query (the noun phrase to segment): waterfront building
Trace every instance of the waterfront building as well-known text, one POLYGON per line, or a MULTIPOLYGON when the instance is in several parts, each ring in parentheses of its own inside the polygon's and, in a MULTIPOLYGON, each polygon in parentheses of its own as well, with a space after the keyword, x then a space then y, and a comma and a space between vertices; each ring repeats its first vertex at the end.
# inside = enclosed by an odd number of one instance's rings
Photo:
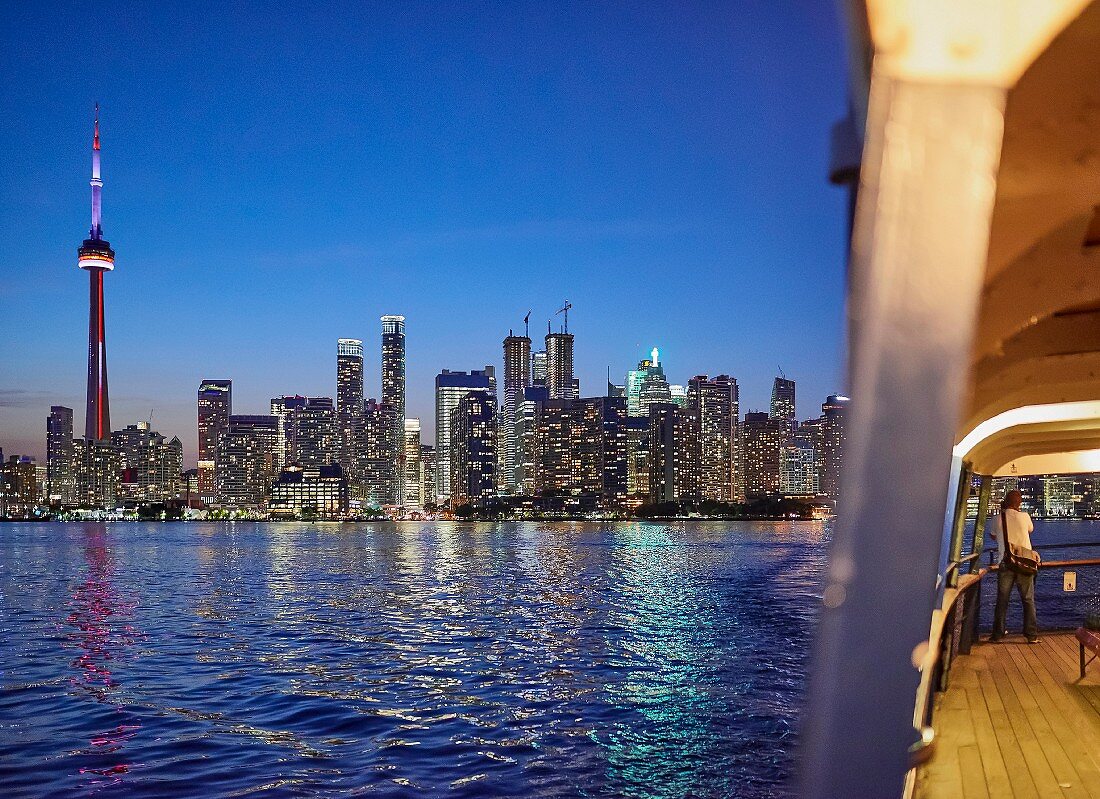
POLYGON ((450 428, 450 500, 452 510, 466 504, 479 505, 494 497, 496 493, 496 404, 494 395, 484 391, 470 391, 460 399, 451 413, 450 428))
POLYGON ((673 399, 671 389, 659 360, 659 352, 656 347, 652 350, 650 359, 639 362, 638 368, 628 373, 626 388, 628 403, 628 414, 639 416, 649 416, 649 406, 658 403, 671 403, 673 399))
POLYGON ((336 407, 337 433, 339 441, 339 459, 351 481, 355 481, 354 468, 358 447, 361 441, 361 433, 364 393, 363 345, 361 340, 342 338, 337 341, 337 386, 336 407))
POLYGON ((77 502, 77 485, 74 440, 74 409, 62 406, 52 406, 47 421, 47 474, 45 500, 50 505, 71 505, 77 502))
POLYGON ((182 471, 180 482, 180 494, 184 501, 186 507, 194 507, 198 502, 199 491, 198 484, 198 470, 196 468, 182 471))
POLYGON ((698 409, 689 406, 682 408, 670 402, 652 404, 649 409, 650 471, 649 490, 650 502, 657 503, 680 501, 698 501, 701 497, 701 478, 699 466, 698 409))
POLYGON ((119 458, 109 440, 85 439, 74 439, 74 455, 76 464, 77 488, 77 504, 82 507, 103 509, 115 507, 119 488, 119 458))
POLYGON ((216 473, 216 504, 221 507, 251 510, 261 510, 268 493, 279 472, 279 444, 281 419, 272 415, 232 415, 227 430, 219 440, 216 473))
POLYGON ((531 375, 531 339, 527 336, 516 336, 510 331, 503 343, 504 357, 503 396, 500 425, 500 488, 503 493, 518 494, 518 460, 517 415, 524 399, 524 393, 530 385, 531 375))
POLYGON ((547 383, 547 354, 545 348, 544 350, 532 352, 531 359, 531 368, 532 372, 531 379, 532 385, 545 386, 547 383))
POLYGON ((356 471, 358 476, 351 488, 354 497, 371 505, 382 506, 399 504, 397 467, 398 461, 393 449, 395 440, 392 432, 395 424, 395 409, 372 398, 364 402, 363 426, 364 436, 356 471))
POLYGON ((270 415, 277 417, 279 421, 279 438, 277 448, 277 459, 280 469, 297 461, 296 429, 295 414, 306 405, 307 398, 300 395, 288 395, 280 397, 270 399, 270 415))
POLYGON ((126 500, 145 503, 164 502, 178 497, 180 476, 183 463, 183 448, 178 436, 166 441, 165 437, 152 429, 149 422, 143 421, 112 432, 111 440, 122 471, 120 483, 120 497, 126 500))
POLYGON ((780 377, 775 377, 773 384, 770 407, 770 417, 785 420, 792 429, 797 426, 796 405, 796 388, 795 381, 780 377))
POLYGON ((21 519, 31 518, 40 497, 39 484, 36 465, 34 459, 28 456, 10 455, 7 461, 0 462, 0 518, 21 519))
POLYGON ((104 274, 114 269, 115 254, 108 241, 103 238, 101 222, 101 195, 103 183, 100 170, 99 113, 96 105, 92 148, 91 205, 91 226, 88 237, 78 249, 78 267, 88 272, 90 283, 90 296, 87 391, 85 437, 89 441, 107 441, 111 434, 108 388, 105 335, 104 274))
POLYGON ((407 508, 417 508, 422 506, 421 481, 421 426, 419 418, 404 419, 404 436, 403 441, 405 446, 403 493, 401 504, 407 508))
POLYGON ((625 422, 627 469, 627 489, 628 499, 631 504, 642 504, 649 501, 650 489, 650 454, 649 417, 628 415, 625 422))
POLYGON ((1069 518, 1075 515, 1074 508, 1075 482, 1072 477, 1060 476, 1047 476, 1042 478, 1043 516, 1049 518, 1069 518))
POLYGON ((404 466, 405 450, 403 442, 406 405, 406 384, 405 317, 398 315, 386 315, 381 317, 382 333, 382 375, 380 401, 392 410, 391 425, 391 450, 395 459, 393 469, 395 476, 394 494, 393 501, 396 503, 401 492, 404 479, 404 466))
POLYGON ((339 457, 339 441, 336 430, 336 410, 333 400, 328 397, 289 397, 276 398, 271 401, 272 415, 282 418, 284 457, 288 463, 298 463, 302 465, 318 465, 336 462, 339 457))
POLYGON ((564 399, 572 399, 577 397, 577 387, 574 377, 574 335, 564 332, 548 332, 545 339, 546 365, 546 384, 551 400, 564 399))
POLYGON ((421 444, 419 460, 419 495, 421 499, 421 506, 426 509, 430 506, 436 506, 436 458, 435 447, 431 445, 421 444))
POLYGON ((517 410, 516 423, 516 493, 525 496, 533 496, 537 489, 537 472, 535 442, 535 437, 539 407, 548 400, 548 391, 545 385, 535 384, 525 389, 523 399, 517 410))
POLYGON ((820 493, 835 503, 841 498, 841 478, 845 457, 847 433, 847 419, 850 402, 848 397, 840 395, 830 395, 822 405, 822 415, 820 441, 821 451, 819 458, 820 493))
POLYGON ((809 437, 795 434, 782 447, 780 453, 780 492, 783 496, 804 497, 814 497, 819 493, 818 474, 815 456, 815 449, 809 437))
POLYGON ((736 458, 739 411, 739 392, 736 380, 726 375, 719 375, 712 379, 700 374, 689 381, 686 405, 693 410, 692 418, 698 421, 698 429, 694 437, 698 444, 699 494, 701 498, 724 502, 735 501, 737 497, 736 472, 736 458))
POLYGON ((274 518, 340 518, 347 515, 349 508, 349 489, 340 464, 303 466, 292 464, 281 471, 270 492, 267 505, 270 515, 274 518))
POLYGON ((628 487, 626 403, 622 397, 596 397, 590 398, 559 400, 550 399, 538 405, 534 431, 535 490, 537 494, 592 498, 603 507, 620 507, 625 504, 628 487))
POLYGON ((228 428, 229 417, 232 413, 232 381, 220 379, 205 379, 199 385, 197 399, 198 438, 197 455, 197 463, 199 483, 199 497, 203 503, 214 503, 216 496, 215 479, 217 443, 220 437, 228 428))
POLYGON ((744 455, 745 485, 746 499, 751 500, 778 496, 781 492, 780 473, 781 453, 790 436, 790 424, 788 419, 772 417, 769 413, 751 412, 746 414, 742 426, 741 437, 744 455))
POLYGON ((435 449, 436 459, 436 494, 439 499, 448 496, 450 489, 451 461, 450 456, 451 432, 451 414, 461 399, 471 392, 480 392, 492 396, 495 405, 496 386, 495 369, 488 364, 482 371, 461 372, 444 369, 435 379, 436 417, 435 449))

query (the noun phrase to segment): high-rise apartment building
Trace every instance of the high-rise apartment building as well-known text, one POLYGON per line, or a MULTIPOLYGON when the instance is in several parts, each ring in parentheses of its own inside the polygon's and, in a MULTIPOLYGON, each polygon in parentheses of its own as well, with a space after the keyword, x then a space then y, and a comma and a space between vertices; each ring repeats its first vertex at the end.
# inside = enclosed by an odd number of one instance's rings
POLYGON ((436 503, 436 458, 434 446, 422 444, 420 448, 419 469, 420 467, 419 493, 421 500, 421 506, 427 510, 430 506, 434 507, 436 503))
POLYGON ((361 433, 364 393, 363 345, 361 340, 341 338, 337 343, 337 388, 336 407, 337 433, 339 440, 339 460, 350 480, 354 482, 354 468, 357 447, 361 439, 361 433))
POLYGON ((270 399, 270 415, 277 417, 279 421, 279 436, 277 448, 277 461, 280 469, 297 461, 297 449, 295 415, 299 409, 305 406, 307 398, 300 395, 288 395, 282 397, 278 397, 270 399))
POLYGON ((846 441, 847 418, 850 401, 848 397, 840 395, 830 395, 822 406, 821 435, 821 452, 818 458, 820 474, 820 493, 835 503, 841 498, 841 481, 846 441))
POLYGON ((527 336, 514 336, 511 331, 503 343, 504 357, 503 400, 501 410, 500 437, 501 462, 500 487, 503 493, 518 493, 518 459, 517 414, 524 398, 524 393, 530 384, 531 366, 531 339, 527 336))
POLYGON ((458 405, 460 400, 470 392, 476 392, 490 395, 495 405, 496 388, 495 369, 488 364, 482 371, 474 370, 468 373, 444 369, 435 379, 436 408, 436 493, 439 498, 449 496, 451 468, 450 450, 451 436, 451 413, 458 405))
POLYGON ((785 496, 798 497, 815 497, 819 492, 818 472, 814 445, 810 435, 800 435, 801 429, 783 445, 780 454, 780 493, 785 496))
MULTIPOLYGON (((403 443, 406 400, 405 316, 397 315, 381 316, 382 334, 382 382, 380 400, 393 411, 391 435, 392 443, 392 451, 395 457, 394 470, 396 477, 395 492, 401 493, 404 475, 404 458, 405 452, 403 443)), ((392 501, 399 500, 396 493, 392 501)))
POLYGON ((547 382, 547 354, 545 349, 532 352, 532 385, 541 386, 546 386, 547 382))
POLYGON ((698 409, 691 407, 681 407, 670 402, 652 404, 649 409, 650 470, 649 489, 651 502, 658 503, 677 501, 699 501, 701 497, 701 480, 699 464, 698 409))
POLYGON ((216 500, 215 474, 218 438, 227 430, 230 416, 232 412, 232 380, 206 379, 199 384, 197 400, 198 436, 197 462, 199 479, 199 495, 202 503, 212 503, 216 500))
POLYGON ((546 385, 551 400, 577 398, 577 388, 574 378, 574 335, 563 332, 549 332, 545 339, 546 365, 546 385))
POLYGON ((279 445, 281 419, 272 415, 232 415, 227 430, 219 439, 216 473, 217 505, 228 508, 258 510, 265 506, 268 494, 279 473, 279 445))
POLYGON ((627 415, 626 421, 627 492, 629 503, 639 505, 649 501, 650 489, 650 454, 649 417, 627 415))
POLYGON ((796 390, 795 381, 780 377, 775 377, 773 384, 770 407, 770 417, 785 420, 792 429, 796 424, 796 390))
POLYGON ((398 460, 394 452, 394 437, 392 433, 395 422, 395 409, 372 398, 364 402, 364 440, 357 469, 359 476, 356 484, 351 487, 353 496, 372 505, 381 506, 399 504, 398 476, 396 472, 398 460))
POLYGON ((77 485, 77 505, 89 508, 114 508, 118 498, 120 465, 118 456, 109 440, 85 439, 74 439, 77 485))
POLYGON ((595 498, 598 504, 605 507, 620 507, 625 505, 628 487, 626 400, 621 397, 595 397, 591 398, 546 401, 538 405, 534 431, 535 467, 535 488, 537 493, 595 498))
POLYGON ((421 426, 419 418, 404 419, 404 440, 405 453, 404 464, 405 472, 403 484, 403 497, 400 504, 407 508, 418 508, 422 506, 420 473, 421 469, 421 426))
POLYGON ((162 502, 178 498, 180 477, 183 463, 183 448, 178 436, 168 440, 156 431, 152 430, 149 422, 138 422, 122 429, 113 431, 111 437, 113 447, 118 457, 121 470, 120 495, 126 500, 138 502, 162 502))
POLYGON ((744 455, 745 485, 746 499, 751 500, 778 496, 781 492, 781 453, 790 436, 790 421, 782 417, 773 417, 763 412, 750 412, 745 415, 741 436, 744 455))
POLYGON ((28 456, 10 455, 7 461, 0 462, 0 518, 23 519, 32 518, 40 496, 36 465, 34 459, 28 456))
POLYGON ((478 506, 496 495, 496 407, 495 396, 487 392, 471 391, 460 399, 451 412, 450 429, 450 500, 452 509, 468 504, 478 506))
POLYGON ((294 461, 302 466, 318 466, 339 461, 340 444, 337 435, 337 411, 331 397, 323 396, 305 397, 305 402, 298 404, 286 417, 293 428, 286 440, 294 442, 294 461))
POLYGON ((537 492, 536 433, 539 408, 549 399, 546 385, 536 384, 525 389, 523 401, 517 409, 516 424, 516 493, 526 496, 532 496, 537 492))
POLYGON ((74 439, 74 409, 62 406, 52 406, 47 421, 47 482, 46 501, 52 505, 72 505, 78 501, 74 439))
POLYGON ((687 403, 695 412, 693 418, 698 421, 698 430, 695 437, 698 442, 699 493, 702 499, 729 502, 736 500, 737 437, 739 413, 739 394, 736 380, 724 374, 710 380, 705 374, 690 379, 687 391, 687 403))

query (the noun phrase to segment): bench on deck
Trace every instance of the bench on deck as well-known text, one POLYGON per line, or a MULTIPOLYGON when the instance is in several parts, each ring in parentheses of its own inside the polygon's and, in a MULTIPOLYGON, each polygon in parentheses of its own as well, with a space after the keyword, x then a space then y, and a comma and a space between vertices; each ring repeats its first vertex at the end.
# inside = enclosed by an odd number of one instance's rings
POLYGON ((1080 652, 1080 678, 1084 680, 1087 665, 1100 656, 1100 630, 1093 630, 1082 627, 1075 630, 1075 636, 1079 642, 1080 652), (1092 656, 1086 660, 1086 650, 1092 653, 1092 656))

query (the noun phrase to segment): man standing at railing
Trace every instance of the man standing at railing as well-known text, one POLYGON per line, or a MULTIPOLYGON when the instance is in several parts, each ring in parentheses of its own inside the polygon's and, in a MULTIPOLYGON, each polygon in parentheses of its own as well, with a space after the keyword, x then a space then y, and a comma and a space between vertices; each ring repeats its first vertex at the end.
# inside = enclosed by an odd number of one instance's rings
POLYGON ((997 595, 993 623, 993 630, 989 640, 996 643, 1006 635, 1006 616, 1009 599, 1013 585, 1017 587, 1023 605, 1024 619, 1024 634, 1029 644, 1038 643, 1038 635, 1034 594, 1036 573, 1032 570, 1018 568, 1014 563, 1015 558, 1007 557, 1010 553, 1031 552, 1032 548, 1030 534, 1035 529, 1030 515, 1022 509, 1022 493, 1017 490, 1010 490, 1001 505, 1001 513, 991 521, 991 534, 998 544, 998 570, 997 595))

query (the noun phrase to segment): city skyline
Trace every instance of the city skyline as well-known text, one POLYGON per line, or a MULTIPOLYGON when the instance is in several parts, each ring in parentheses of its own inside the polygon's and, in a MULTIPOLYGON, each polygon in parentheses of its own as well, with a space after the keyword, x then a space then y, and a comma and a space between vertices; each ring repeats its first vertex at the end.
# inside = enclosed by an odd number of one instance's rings
MULTIPOLYGON (((841 101, 838 29, 832 10, 787 9, 783 23, 805 57, 793 63, 772 56, 746 35, 735 14, 720 13, 721 37, 712 33, 713 18, 590 8, 589 21, 610 31, 604 55, 585 46, 584 28, 547 9, 545 22, 565 45, 588 54, 583 75, 553 52, 527 46, 546 31, 499 12, 481 33, 476 19, 464 20, 437 56, 379 55, 385 45, 454 28, 454 15, 406 20, 352 16, 348 25, 372 30, 361 51, 339 65, 367 76, 333 107, 329 56, 307 65, 303 53, 328 52, 309 23, 284 36, 288 21, 267 21, 301 68, 272 96, 226 79, 245 57, 231 39, 219 40, 217 70, 189 58, 164 65, 155 94, 148 87, 148 68, 161 57, 143 41, 149 29, 184 37, 176 49, 187 53, 194 42, 156 11, 136 20, 108 2, 101 5, 103 70, 90 85, 77 46, 85 32, 78 13, 52 15, 49 52, 32 35, 11 44, 3 58, 23 80, 0 99, 12 125, 13 178, 1 189, 17 256, 0 268, 6 310, 30 329, 0 346, 0 438, 6 450, 45 458, 42 427, 50 405, 84 408, 86 294, 71 265, 72 240, 87 227, 87 134, 93 101, 100 100, 110 156, 103 170, 111 191, 104 222, 123 258, 110 281, 106 317, 111 343, 111 402, 116 426, 154 417, 154 427, 182 439, 188 465, 196 458, 193 387, 210 375, 233 378, 241 413, 262 413, 274 395, 336 396, 329 351, 337 337, 375 341, 378 317, 398 313, 409 319, 407 416, 420 418, 431 441, 434 374, 500 364, 500 339, 530 311, 535 337, 567 297, 574 305, 569 326, 577 341, 575 371, 588 395, 610 368, 616 380, 657 345, 675 383, 699 373, 729 372, 744 385, 743 408, 765 408, 777 363, 797 378, 806 396, 823 397, 843 388, 840 373, 845 196, 826 184, 828 136, 806 140, 804 129, 827 130, 841 101), (451 78, 444 67, 446 57, 473 59, 480 65, 467 79, 451 78), (540 93, 508 77, 514 69, 544 76, 552 88, 540 93), (669 26, 692 45, 699 61, 682 59, 683 43, 666 43, 669 26), (741 81, 715 78, 713 59, 725 59, 741 81), (547 133, 547 121, 574 132, 564 139, 547 133), (440 86, 427 100, 418 95, 424 82, 440 86), (588 98, 580 104, 563 100, 569 90, 588 98)), ((378 396, 379 354, 369 345, 364 360, 368 394, 378 396)), ((20 8, 15 21, 31 32, 47 23, 35 8, 20 8)), ((228 27, 242 30, 255 21, 241 10, 228 27)), ((258 70, 283 59, 265 52, 258 70)))

